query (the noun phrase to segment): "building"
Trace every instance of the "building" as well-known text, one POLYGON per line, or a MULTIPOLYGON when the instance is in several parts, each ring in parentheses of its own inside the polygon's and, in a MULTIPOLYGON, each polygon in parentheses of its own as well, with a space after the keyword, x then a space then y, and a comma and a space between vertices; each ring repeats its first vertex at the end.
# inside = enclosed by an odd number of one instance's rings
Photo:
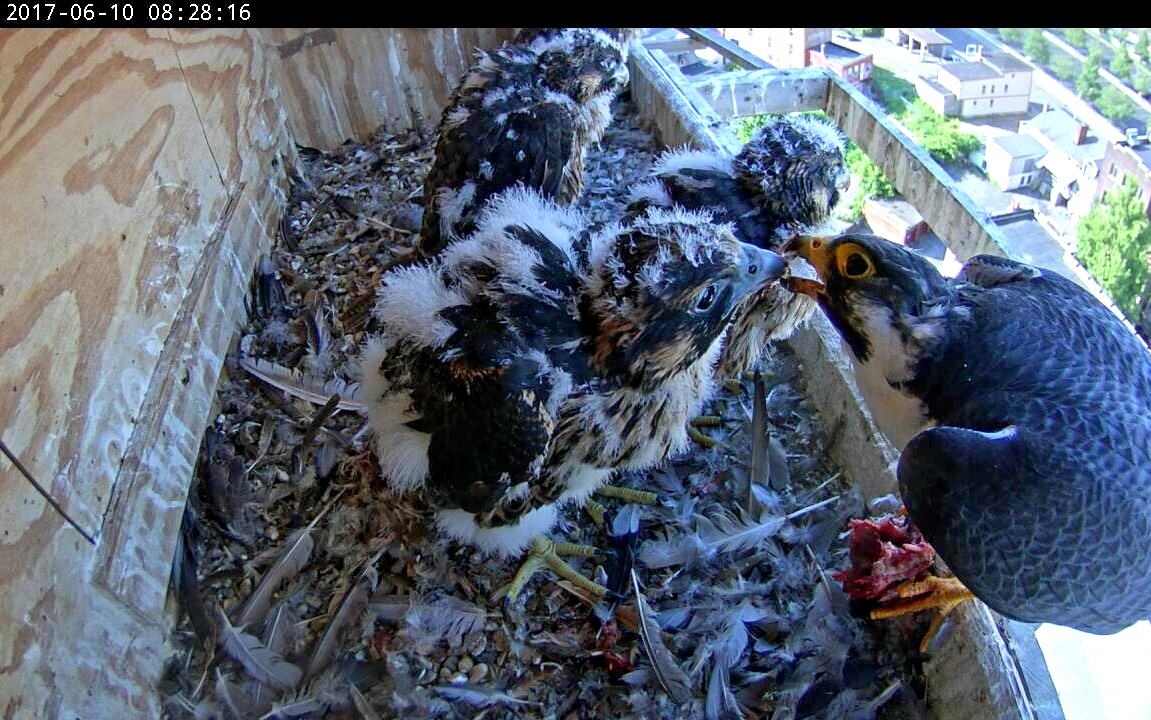
POLYGON ((1020 134, 1010 134, 988 138, 984 155, 984 165, 987 176, 1000 190, 1007 191, 1037 184, 1043 171, 1038 164, 1047 151, 1043 145, 1032 136, 1020 134))
POLYGON ((810 65, 829 69, 832 73, 856 86, 860 86, 871 78, 873 70, 873 59, 871 54, 864 54, 832 42, 827 42, 809 50, 808 56, 810 65))
POLYGON ((862 213, 864 219, 874 234, 896 243, 908 245, 913 243, 929 230, 927 223, 914 207, 901 198, 870 198, 865 202, 862 213))
POLYGON ((950 39, 931 28, 885 28, 884 38, 896 45, 904 46, 911 51, 918 50, 922 59, 928 53, 942 58, 946 56, 948 47, 952 44, 950 39))
POLYGON ((951 62, 940 65, 936 81, 925 80, 917 84, 921 98, 941 114, 958 115, 965 118, 1027 113, 1032 77, 1032 70, 1023 63, 1004 53, 980 54, 978 62, 951 62))
POLYGON ((1051 201, 1057 205, 1065 205, 1073 216, 1081 217, 1089 211, 1093 203, 1099 183, 1100 167, 1106 152, 1106 142, 1090 133, 1088 126, 1061 109, 1048 109, 1030 120, 1021 121, 1019 127, 1020 133, 1035 138, 1047 151, 1037 165, 1048 172, 1041 181, 1040 189, 1049 193, 1051 201))
POLYGON ((1151 217, 1151 146, 1146 135, 1139 136, 1133 129, 1127 132, 1128 139, 1121 143, 1108 144, 1100 166, 1101 170, 1096 195, 1096 200, 1102 199, 1107 191, 1122 184, 1125 178, 1131 177, 1139 188, 1139 197, 1143 203, 1145 212, 1151 217))
POLYGON ((811 49, 825 43, 830 43, 832 39, 832 28, 750 28, 750 37, 746 40, 740 39, 741 46, 758 55, 773 65, 780 68, 797 68, 806 67, 811 64, 810 53, 811 49))

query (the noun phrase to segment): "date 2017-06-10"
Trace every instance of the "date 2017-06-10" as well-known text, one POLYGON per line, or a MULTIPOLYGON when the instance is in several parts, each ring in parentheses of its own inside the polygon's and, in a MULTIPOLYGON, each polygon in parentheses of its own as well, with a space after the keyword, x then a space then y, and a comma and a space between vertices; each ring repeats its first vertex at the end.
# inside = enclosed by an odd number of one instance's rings
POLYGON ((223 22, 246 21, 251 19, 250 3, 219 5, 209 3, 172 4, 168 3, 68 3, 5 3, 3 16, 5 23, 33 23, 103 21, 118 22, 148 21, 155 22, 223 22))

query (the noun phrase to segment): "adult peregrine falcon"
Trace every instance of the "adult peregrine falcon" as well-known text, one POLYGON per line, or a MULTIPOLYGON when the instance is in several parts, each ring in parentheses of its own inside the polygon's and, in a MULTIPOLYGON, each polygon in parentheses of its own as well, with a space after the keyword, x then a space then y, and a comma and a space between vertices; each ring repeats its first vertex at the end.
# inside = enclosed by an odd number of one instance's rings
POLYGON ((598 29, 565 28, 521 35, 523 41, 506 45, 492 53, 482 53, 463 78, 443 114, 438 131, 434 160, 425 182, 425 212, 419 247, 420 257, 433 257, 451 242, 474 231, 478 215, 488 199, 520 183, 564 205, 574 201, 582 190, 585 149, 599 140, 611 119, 610 101, 628 84, 627 56, 629 36, 608 33, 598 29))
POLYGON ((968 261, 954 283, 943 278, 926 259, 903 247, 870 235, 846 235, 834 238, 801 237, 790 247, 814 265, 822 282, 795 280, 792 287, 815 298, 850 350, 859 385, 883 432, 902 451, 898 468, 900 490, 910 516, 964 586, 1002 615, 1025 621, 1055 623, 1094 633, 1109 634, 1151 614, 1151 354, 1132 333, 1088 292, 1058 274, 1002 258, 978 256, 968 261))
POLYGON ((778 255, 737 241, 728 226, 712 223, 708 214, 655 208, 629 221, 590 231, 578 211, 561 208, 535 191, 517 188, 489 202, 472 237, 454 243, 432 261, 397 269, 383 276, 375 313, 384 331, 364 352, 361 397, 369 407, 382 471, 394 490, 425 489, 443 533, 492 553, 511 556, 531 544, 557 569, 562 566, 539 539, 556 521, 559 502, 584 500, 617 470, 648 468, 687 446, 686 419, 696 413, 712 387, 713 367, 734 307, 748 294, 781 276, 785 266, 778 255))
MULTIPOLYGON (((733 222, 738 239, 774 251, 797 233, 813 233, 826 222, 850 183, 843 137, 833 125, 809 114, 775 116, 731 159, 706 151, 679 150, 666 153, 653 168, 650 180, 634 189, 629 210, 635 211, 652 206, 669 207, 676 204, 689 209, 709 209, 718 221, 733 222)), ((737 313, 716 376, 733 379, 757 364, 769 341, 785 339, 814 311, 815 304, 803 295, 793 294, 777 283, 748 299, 737 313)))

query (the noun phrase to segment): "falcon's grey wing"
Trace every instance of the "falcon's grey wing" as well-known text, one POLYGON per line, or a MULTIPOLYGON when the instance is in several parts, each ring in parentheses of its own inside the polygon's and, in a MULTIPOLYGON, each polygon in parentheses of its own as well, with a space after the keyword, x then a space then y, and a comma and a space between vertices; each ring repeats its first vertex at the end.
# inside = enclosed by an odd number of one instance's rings
POLYGON ((1114 633, 1129 624, 1132 610, 1146 604, 1141 592, 1147 585, 1146 549, 1142 546, 1151 535, 1147 513, 1127 512, 1117 505, 1124 498, 1090 482, 1074 482, 1073 475, 1090 449, 1049 445, 1041 435, 1015 425, 987 432, 943 425, 923 431, 910 441, 900 457, 898 472, 901 493, 910 515, 958 578, 981 599, 1003 615, 1025 621, 1053 621, 1093 633, 1114 633))
POLYGON ((1025 281, 1037 278, 1044 274, 1040 268, 1007 258, 983 254, 972 257, 964 264, 955 280, 959 282, 968 282, 985 288, 989 288, 1011 282, 1025 281))

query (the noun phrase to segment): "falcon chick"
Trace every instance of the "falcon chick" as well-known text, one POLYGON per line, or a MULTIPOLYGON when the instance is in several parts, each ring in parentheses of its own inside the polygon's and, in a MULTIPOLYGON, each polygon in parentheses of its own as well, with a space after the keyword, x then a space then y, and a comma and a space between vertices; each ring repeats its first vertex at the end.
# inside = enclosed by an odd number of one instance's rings
MULTIPOLYGON (((733 160, 705 151, 679 150, 666 153, 654 166, 651 179, 634 190, 630 210, 637 211, 649 206, 671 207, 674 203, 689 209, 709 209, 718 221, 734 223, 738 239, 768 249, 777 249, 795 234, 813 232, 827 221, 849 185, 850 177, 846 166, 844 140, 834 126, 809 114, 777 116, 762 127, 733 160)), ((734 378, 757 365, 769 341, 785 339, 814 312, 815 303, 776 284, 747 299, 737 313, 716 375, 722 379, 734 378)))
MULTIPOLYGON (((898 468, 900 491, 910 516, 962 584, 999 613, 1022 621, 1053 623, 1107 635, 1151 614, 1151 356, 1133 334, 1089 293, 1060 275, 1015 261, 989 256, 972 257, 954 282, 945 280, 925 258, 903 247, 870 235, 846 235, 834 238, 800 237, 790 247, 814 266, 823 283, 794 279, 792 287, 815 298, 851 352, 859 385, 883 433, 902 451, 898 468)), ((959 597, 950 586, 940 597, 949 606, 959 597)))
POLYGON ((583 186, 583 164, 587 147, 599 141, 611 118, 611 101, 628 84, 627 56, 628 42, 598 29, 567 28, 537 33, 528 41, 509 44, 490 54, 482 52, 459 85, 441 118, 433 163, 425 182, 426 207, 418 252, 424 258, 434 256, 454 240, 468 235, 475 229, 477 217, 487 200, 519 182, 565 205, 578 198, 583 186))
POLYGON ((385 331, 364 350, 361 398, 369 407, 381 467, 389 485, 398 491, 423 488, 436 512, 436 524, 448 536, 500 556, 518 553, 553 526, 560 502, 584 500, 616 470, 648 468, 687 446, 686 419, 697 412, 713 386, 713 369, 732 313, 743 297, 782 275, 784 264, 777 254, 738 242, 727 225, 713 224, 707 214, 654 208, 626 222, 587 231, 583 217, 532 190, 517 188, 489 202, 472 237, 454 243, 432 261, 393 270, 383 277, 375 312, 385 331))

